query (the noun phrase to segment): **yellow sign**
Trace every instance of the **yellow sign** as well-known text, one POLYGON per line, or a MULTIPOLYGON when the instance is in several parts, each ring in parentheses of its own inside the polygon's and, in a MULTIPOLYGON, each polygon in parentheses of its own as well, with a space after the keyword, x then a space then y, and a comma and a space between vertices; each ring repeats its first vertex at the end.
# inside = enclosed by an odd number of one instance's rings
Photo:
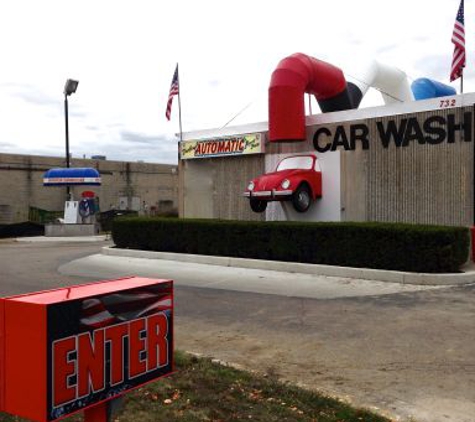
POLYGON ((225 137, 208 140, 190 141, 185 141, 181 142, 180 147, 181 158, 186 159, 205 158, 227 156, 234 156, 246 154, 255 154, 264 152, 264 145, 261 134, 257 133, 258 134, 249 134, 225 137))

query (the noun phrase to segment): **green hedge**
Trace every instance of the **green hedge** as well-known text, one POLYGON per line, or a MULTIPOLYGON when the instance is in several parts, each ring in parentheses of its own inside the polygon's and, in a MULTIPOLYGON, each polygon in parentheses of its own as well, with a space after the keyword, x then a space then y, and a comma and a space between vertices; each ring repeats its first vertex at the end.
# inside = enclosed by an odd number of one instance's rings
POLYGON ((263 222, 152 218, 121 218, 113 222, 112 237, 117 247, 146 250, 263 259, 332 265, 432 273, 443 272, 457 272, 468 258, 469 244, 469 230, 464 227, 454 227, 381 223, 311 223, 289 222, 263 222))
POLYGON ((44 236, 44 225, 31 222, 23 222, 21 223, 17 223, 6 225, 0 225, 0 238, 11 238, 15 237, 36 236, 44 236))

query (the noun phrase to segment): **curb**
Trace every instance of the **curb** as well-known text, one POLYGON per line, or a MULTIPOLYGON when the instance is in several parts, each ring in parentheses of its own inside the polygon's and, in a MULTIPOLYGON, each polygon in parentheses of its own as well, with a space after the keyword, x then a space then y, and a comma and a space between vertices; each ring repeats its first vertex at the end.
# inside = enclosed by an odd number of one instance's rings
POLYGON ((230 267, 243 268, 315 275, 334 277, 350 278, 406 284, 421 285, 459 285, 475 283, 475 267, 467 267, 467 271, 460 273, 441 274, 423 273, 415 273, 387 270, 381 270, 313 264, 240 258, 186 254, 125 249, 106 246, 102 248, 102 255, 136 258, 155 259, 230 267))
POLYGON ((111 239, 108 235, 95 235, 93 236, 58 236, 50 237, 46 236, 28 237, 20 237, 13 239, 17 242, 28 242, 32 243, 39 242, 101 242, 106 241, 111 239))

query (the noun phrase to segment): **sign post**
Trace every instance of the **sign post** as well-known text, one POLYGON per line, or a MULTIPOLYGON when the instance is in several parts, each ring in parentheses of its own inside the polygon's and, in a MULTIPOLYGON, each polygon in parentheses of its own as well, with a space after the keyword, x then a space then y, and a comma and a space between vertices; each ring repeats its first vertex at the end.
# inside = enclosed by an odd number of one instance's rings
POLYGON ((85 409, 84 414, 84 421, 87 422, 108 422, 107 408, 107 404, 102 403, 91 407, 87 409, 85 409))
POLYGON ((0 299, 0 410, 40 422, 53 421, 83 410, 86 422, 107 422, 110 401, 133 389, 173 372, 173 281, 132 277, 16 296, 0 299))

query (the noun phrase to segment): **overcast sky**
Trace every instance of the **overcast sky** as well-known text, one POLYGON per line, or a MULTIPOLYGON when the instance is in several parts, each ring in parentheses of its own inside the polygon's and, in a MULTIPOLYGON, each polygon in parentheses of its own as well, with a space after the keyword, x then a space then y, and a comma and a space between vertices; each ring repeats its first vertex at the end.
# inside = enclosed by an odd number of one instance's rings
MULTIPOLYGON (((281 59, 295 52, 301 52, 339 66, 350 81, 352 76, 358 77, 358 68, 374 59, 401 69, 411 78, 428 77, 448 84, 453 50, 451 35, 460 0, 410 0, 386 1, 364 0, 317 1, 295 0, 278 1, 144 0, 80 0, 3 0, 0 4, 0 152, 42 155, 64 156, 65 135, 64 128, 63 87, 67 78, 79 80, 78 91, 69 98, 70 148, 73 157, 106 155, 108 159, 168 163, 175 163, 177 158, 178 106, 175 98, 171 122, 165 119, 166 100, 175 66, 179 62, 183 131, 221 127, 239 114, 229 125, 267 121, 267 91, 271 74, 281 59)), ((464 92, 472 92, 475 87, 474 57, 475 43, 475 0, 465 0, 467 64, 464 75, 464 92)), ((378 92, 369 92, 360 107, 384 104, 378 92)), ((459 81, 450 84, 459 90, 459 81)))

